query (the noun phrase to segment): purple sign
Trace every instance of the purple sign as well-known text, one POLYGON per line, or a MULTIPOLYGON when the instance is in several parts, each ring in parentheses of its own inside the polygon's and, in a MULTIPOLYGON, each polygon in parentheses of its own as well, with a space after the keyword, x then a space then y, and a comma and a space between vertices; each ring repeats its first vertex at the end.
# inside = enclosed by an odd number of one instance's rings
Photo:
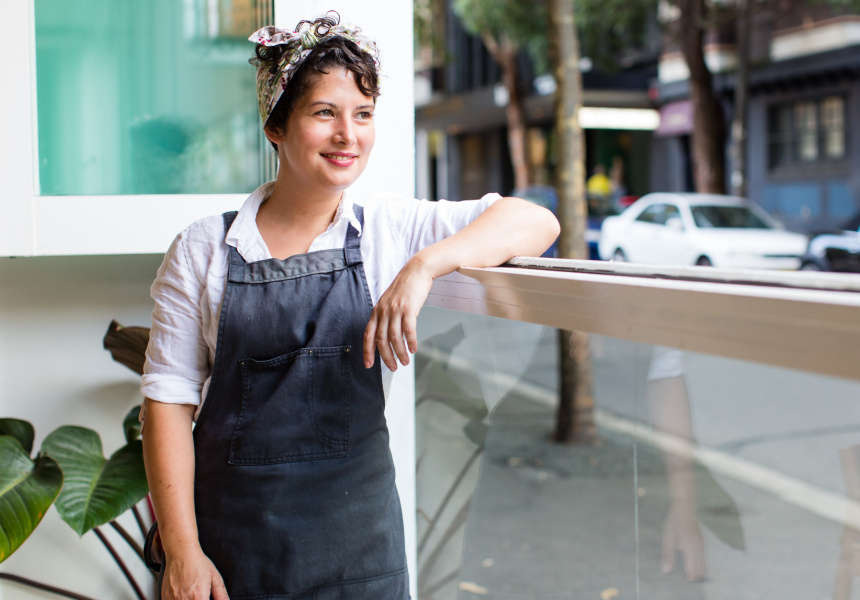
POLYGON ((655 133, 657 136, 664 137, 682 135, 691 133, 693 128, 692 105, 690 100, 683 100, 667 104, 660 108, 659 112, 660 116, 660 124, 655 133))

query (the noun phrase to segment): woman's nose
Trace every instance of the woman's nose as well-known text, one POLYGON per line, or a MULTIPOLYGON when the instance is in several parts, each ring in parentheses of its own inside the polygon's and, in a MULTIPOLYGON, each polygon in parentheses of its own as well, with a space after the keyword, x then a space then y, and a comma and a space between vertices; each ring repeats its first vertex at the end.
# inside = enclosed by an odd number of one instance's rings
POLYGON ((343 144, 350 147, 356 141, 356 137, 354 129, 355 126, 351 119, 346 117, 342 117, 337 120, 336 130, 334 137, 336 142, 343 144))

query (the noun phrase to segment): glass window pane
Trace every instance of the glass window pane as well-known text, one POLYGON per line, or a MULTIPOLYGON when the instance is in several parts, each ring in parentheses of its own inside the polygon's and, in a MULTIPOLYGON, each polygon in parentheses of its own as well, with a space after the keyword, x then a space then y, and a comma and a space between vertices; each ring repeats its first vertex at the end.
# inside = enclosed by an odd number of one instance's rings
POLYGON ((701 228, 741 228, 767 229, 771 227, 748 208, 739 206, 694 206, 690 208, 696 225, 701 228))
POLYGON ((827 158, 842 158, 845 154, 844 101, 842 97, 836 96, 824 98, 821 104, 822 114, 822 125, 824 140, 824 150, 827 158))
POLYGON ((644 209, 642 213, 638 216, 636 220, 639 221, 653 223, 660 223, 660 217, 665 206, 661 204, 655 204, 644 209))
POLYGON ((817 122, 817 107, 815 101, 803 101, 795 103, 795 127, 797 135, 796 157, 803 161, 812 161, 818 159, 817 131, 818 127, 817 122))
POLYGON ((791 159, 792 119, 791 105, 779 105, 771 108, 770 115, 769 148, 769 166, 772 168, 790 163, 791 159))
POLYGON ((151 194, 182 193, 242 193, 258 185, 265 151, 255 98, 254 69, 248 62, 254 47, 247 39, 259 19, 271 14, 271 0, 150 0, 146 2, 108 2, 104 0, 35 0, 40 193, 48 195, 151 194))
POLYGON ((550 328, 426 307, 419 317, 420 344, 416 356, 418 549, 418 597, 451 600, 470 598, 652 598, 669 599, 849 597, 850 579, 843 570, 856 564, 860 497, 860 382, 594 335, 564 333, 550 328), (559 343, 567 340, 581 360, 580 400, 573 408, 577 425, 575 443, 554 443, 559 424, 559 343))

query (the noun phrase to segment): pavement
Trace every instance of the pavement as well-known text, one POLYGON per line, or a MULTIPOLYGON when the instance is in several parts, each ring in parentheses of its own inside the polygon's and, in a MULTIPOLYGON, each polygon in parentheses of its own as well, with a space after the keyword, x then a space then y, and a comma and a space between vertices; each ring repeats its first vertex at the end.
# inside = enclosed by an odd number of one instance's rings
POLYGON ((698 354, 681 355, 682 402, 660 415, 663 398, 647 380, 654 358, 652 347, 608 338, 591 337, 599 441, 591 446, 561 445, 551 442, 556 394, 557 333, 547 328, 426 308, 418 326, 423 339, 416 366, 419 571, 419 600, 516 599, 782 599, 815 600, 835 597, 837 568, 843 555, 839 544, 856 503, 845 482, 860 478, 857 467, 843 468, 839 452, 860 442, 860 387, 859 383, 698 354), (671 572, 664 572, 663 549, 673 531, 688 553, 675 553, 671 572), (689 508, 683 528, 672 527, 681 507, 689 508), (687 581, 685 567, 703 574, 698 581, 687 581), (671 445, 681 437, 696 451, 685 455, 685 446, 671 445), (688 465, 682 477, 673 476, 679 463, 688 465))

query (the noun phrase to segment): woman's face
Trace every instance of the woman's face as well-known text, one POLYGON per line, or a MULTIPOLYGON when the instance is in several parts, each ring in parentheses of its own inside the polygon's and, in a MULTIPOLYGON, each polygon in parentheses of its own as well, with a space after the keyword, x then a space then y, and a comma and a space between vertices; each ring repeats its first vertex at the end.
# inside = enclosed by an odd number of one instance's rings
POLYGON ((319 75, 309 91, 300 99, 287 121, 285 131, 274 139, 268 130, 267 135, 277 144, 281 169, 293 186, 310 193, 340 193, 354 182, 364 170, 375 140, 373 116, 375 106, 373 99, 362 94, 355 81, 353 73, 344 68, 319 75))

